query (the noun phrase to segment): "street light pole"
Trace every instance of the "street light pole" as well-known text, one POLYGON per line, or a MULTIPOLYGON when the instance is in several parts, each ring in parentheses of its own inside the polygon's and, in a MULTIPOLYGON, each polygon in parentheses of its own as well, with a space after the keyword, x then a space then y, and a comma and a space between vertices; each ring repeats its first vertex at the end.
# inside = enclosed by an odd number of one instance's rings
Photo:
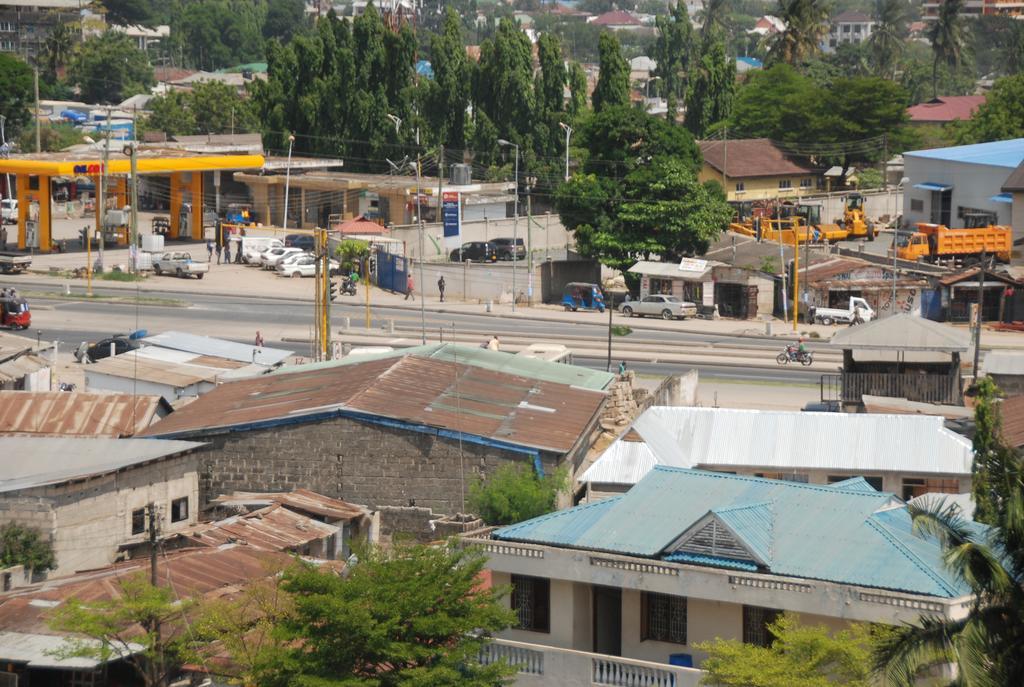
MULTIPOLYGON (((420 168, 421 164, 419 152, 416 161, 416 201, 419 239, 419 250, 418 261, 419 267, 421 326, 421 344, 426 345, 425 322, 425 292, 424 269, 423 263, 425 251, 424 242, 424 227, 421 204, 421 191, 420 187, 421 183, 420 168)), ((419 127, 416 130, 416 143, 418 148, 420 142, 419 131, 419 127)), ((440 210, 440 198, 438 198, 438 207, 440 210)))
POLYGON ((284 199, 284 206, 282 228, 287 231, 288 221, 289 191, 290 189, 290 168, 292 156, 293 146, 295 139, 294 135, 289 135, 289 146, 286 170, 286 183, 284 199))
POLYGON ((574 131, 573 128, 563 122, 559 122, 560 127, 566 132, 565 153, 565 174, 564 172, 565 181, 569 181, 569 148, 571 135, 574 131))
POLYGON ((519 144, 508 141, 504 139, 499 139, 498 144, 505 146, 510 146, 515 148, 515 180, 514 213, 512 259, 512 312, 516 313, 516 287, 518 240, 519 193, 518 195, 519 183, 519 156, 520 148, 519 144))

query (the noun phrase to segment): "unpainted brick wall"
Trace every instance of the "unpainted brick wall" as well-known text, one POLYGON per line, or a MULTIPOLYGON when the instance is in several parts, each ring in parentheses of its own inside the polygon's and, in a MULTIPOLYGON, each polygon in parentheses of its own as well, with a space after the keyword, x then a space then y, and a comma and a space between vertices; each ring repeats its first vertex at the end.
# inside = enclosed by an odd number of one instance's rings
MULTIPOLYGON (((386 506, 416 506, 428 508, 439 515, 463 511, 462 494, 468 495, 471 484, 509 461, 532 464, 532 457, 498 448, 458 441, 429 434, 378 425, 345 418, 334 418, 317 422, 195 438, 210 443, 201 455, 200 491, 203 503, 230 491, 282 491, 303 488, 377 509, 386 506)), ((545 472, 556 469, 556 456, 546 454, 542 459, 545 472)))

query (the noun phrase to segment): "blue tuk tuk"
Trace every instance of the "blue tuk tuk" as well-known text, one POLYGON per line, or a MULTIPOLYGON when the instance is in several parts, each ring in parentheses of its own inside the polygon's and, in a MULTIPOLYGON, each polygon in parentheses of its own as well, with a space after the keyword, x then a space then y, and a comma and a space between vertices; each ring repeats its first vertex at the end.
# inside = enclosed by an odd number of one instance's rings
POLYGON ((565 310, 574 312, 581 309, 588 310, 597 310, 604 313, 605 305, 603 294, 599 286, 593 283, 571 282, 565 286, 562 303, 565 310))

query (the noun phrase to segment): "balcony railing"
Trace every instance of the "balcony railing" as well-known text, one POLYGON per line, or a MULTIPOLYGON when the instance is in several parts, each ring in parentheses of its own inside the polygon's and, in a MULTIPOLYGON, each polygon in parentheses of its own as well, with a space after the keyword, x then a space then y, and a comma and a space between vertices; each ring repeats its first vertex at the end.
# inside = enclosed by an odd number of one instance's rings
POLYGON ((844 372, 836 375, 830 374, 822 375, 821 382, 822 401, 833 400, 837 393, 843 403, 859 403, 864 395, 904 398, 912 401, 956 405, 962 404, 962 390, 958 373, 954 372, 946 375, 936 375, 913 373, 876 373, 844 372))
POLYGON ((516 684, 520 687, 530 687, 542 685, 559 685, 579 687, 697 687, 703 674, 700 670, 657 663, 500 639, 495 639, 481 650, 480 660, 485 666, 503 659, 519 669, 516 684))

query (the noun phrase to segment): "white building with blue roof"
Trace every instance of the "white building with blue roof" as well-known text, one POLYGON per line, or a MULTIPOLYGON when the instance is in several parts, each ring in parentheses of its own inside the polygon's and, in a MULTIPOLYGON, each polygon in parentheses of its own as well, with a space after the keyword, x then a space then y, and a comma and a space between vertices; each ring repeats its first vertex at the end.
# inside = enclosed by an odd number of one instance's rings
MULTIPOLYGON (((488 555, 493 584, 511 586, 508 602, 518 618, 518 626, 502 634, 492 653, 519 657, 514 662, 562 671, 584 654, 592 667, 611 665, 611 670, 637 674, 642 669, 667 681, 649 684, 696 685, 700 675, 678 666, 699 667, 704 656, 694 645, 720 638, 764 645, 771 640, 765 626, 781 612, 797 612, 804 622, 839 629, 852 621, 898 624, 915 621, 923 614, 953 618, 964 617, 971 599, 968 590, 946 569, 938 541, 915 534, 906 505, 892 493, 876 491, 861 477, 829 485, 804 484, 657 465, 627 493, 495 530, 481 544, 488 555)), ((548 684, 578 684, 568 675, 545 675, 548 684)))
MULTIPOLYGON (((904 185, 904 219, 912 226, 919 222, 939 223, 951 227, 962 227, 964 213, 990 213, 994 224, 1012 225, 1012 195, 1002 191, 1002 187, 1018 165, 1024 162, 1024 138, 1001 141, 927 150, 904 152, 905 176, 908 180, 904 185)), ((1015 240, 1023 237, 1014 235, 1015 240)))

